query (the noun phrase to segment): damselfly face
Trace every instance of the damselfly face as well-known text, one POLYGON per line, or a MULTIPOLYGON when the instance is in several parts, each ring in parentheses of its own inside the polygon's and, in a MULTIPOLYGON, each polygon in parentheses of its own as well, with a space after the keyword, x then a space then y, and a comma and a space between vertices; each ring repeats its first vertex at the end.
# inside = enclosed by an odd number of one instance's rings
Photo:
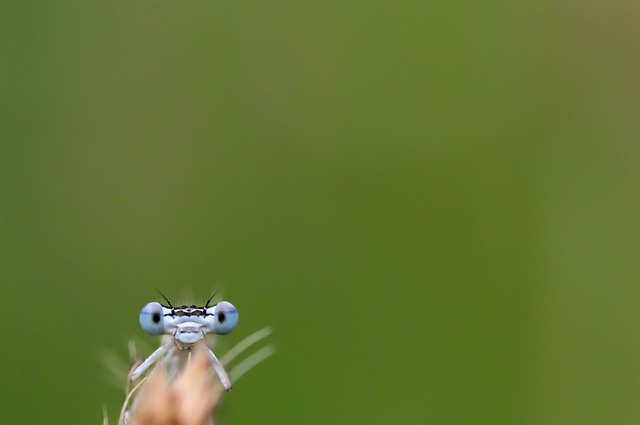
POLYGON ((238 321, 238 311, 230 302, 222 301, 213 306, 198 307, 194 305, 181 307, 165 306, 157 302, 152 302, 144 306, 140 314, 140 324, 144 331, 152 335, 172 335, 177 343, 181 345, 191 345, 203 339, 206 334, 227 334, 234 330, 238 321))
MULTIPOLYGON (((164 335, 173 336, 171 342, 166 342, 129 374, 129 381, 139 378, 154 362, 159 360, 165 364, 171 364, 174 358, 185 357, 180 353, 189 352, 193 346, 203 340, 207 334, 225 335, 233 331, 238 323, 238 311, 230 302, 222 301, 212 306, 209 305, 210 299, 204 307, 188 306, 175 307, 165 298, 169 305, 163 305, 157 302, 150 302, 142 308, 139 318, 140 324, 144 331, 155 336, 164 335)), ((212 363, 226 391, 231 389, 231 383, 226 372, 212 351, 207 348, 212 363)))

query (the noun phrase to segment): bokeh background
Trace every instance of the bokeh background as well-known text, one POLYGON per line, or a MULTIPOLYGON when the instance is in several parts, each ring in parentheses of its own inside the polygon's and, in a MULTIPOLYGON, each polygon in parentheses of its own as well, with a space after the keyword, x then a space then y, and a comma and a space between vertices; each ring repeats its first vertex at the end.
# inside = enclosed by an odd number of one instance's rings
POLYGON ((126 359, 128 339, 136 337, 152 346, 158 341, 143 334, 138 324, 139 309, 162 291, 172 299, 202 302, 218 287, 241 313, 239 329, 224 339, 226 347, 265 325, 273 325, 277 354, 246 375, 225 400, 222 424, 628 424, 640 421, 640 144, 640 8, 637 1, 310 1, 4 1, 0 10, 0 295, 3 324, 0 370, 0 410, 3 424, 99 424, 104 403, 114 418, 123 399, 122 390, 111 386, 99 356, 109 350, 126 359))

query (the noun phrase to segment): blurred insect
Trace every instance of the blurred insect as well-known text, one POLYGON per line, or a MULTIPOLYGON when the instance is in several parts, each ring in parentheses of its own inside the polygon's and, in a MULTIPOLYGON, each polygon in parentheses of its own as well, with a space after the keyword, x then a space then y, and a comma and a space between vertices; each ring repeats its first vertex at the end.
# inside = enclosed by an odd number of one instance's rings
MULTIPOLYGON (((174 373, 182 368, 189 359, 191 351, 196 344, 203 342, 206 336, 211 334, 226 335, 234 330, 238 322, 238 311, 230 302, 222 301, 210 306, 213 295, 202 308, 195 305, 174 307, 168 299, 161 294, 168 305, 153 302, 146 304, 141 310, 139 319, 142 329, 149 334, 155 336, 164 335, 163 344, 140 364, 132 367, 128 377, 129 382, 137 379, 157 361, 162 358, 161 363, 174 373)), ((214 369, 226 391, 230 391, 232 387, 231 381, 223 366, 210 348, 206 347, 214 369)))

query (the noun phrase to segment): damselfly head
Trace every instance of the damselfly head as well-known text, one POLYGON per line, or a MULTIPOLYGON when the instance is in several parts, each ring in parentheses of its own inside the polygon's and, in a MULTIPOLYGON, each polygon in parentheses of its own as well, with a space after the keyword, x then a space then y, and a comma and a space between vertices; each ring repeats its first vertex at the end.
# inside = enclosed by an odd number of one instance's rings
POLYGON ((150 335, 172 335, 180 342, 184 344, 192 344, 204 338, 205 334, 215 334, 226 335, 234 330, 238 322, 238 311, 230 302, 222 301, 212 306, 206 305, 204 307, 190 306, 173 307, 169 302, 169 306, 164 306, 157 302, 150 302, 142 308, 139 318, 142 329, 150 335))

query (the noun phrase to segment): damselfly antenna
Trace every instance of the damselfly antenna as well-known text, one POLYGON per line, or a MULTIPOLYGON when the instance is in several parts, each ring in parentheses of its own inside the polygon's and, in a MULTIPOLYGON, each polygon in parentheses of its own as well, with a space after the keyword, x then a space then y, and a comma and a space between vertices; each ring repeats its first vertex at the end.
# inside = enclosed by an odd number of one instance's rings
POLYGON ((161 297, 166 301, 169 307, 173 308, 172 304, 171 303, 165 295, 160 292, 160 291, 156 289, 156 290, 161 297))
POLYGON ((218 290, 214 292, 212 296, 208 299, 204 307, 207 308, 209 307, 209 304, 211 301, 219 291, 220 290, 218 290))
MULTIPOLYGON (((162 345, 136 368, 129 374, 129 381, 133 381, 139 377, 154 363, 162 358, 161 363, 170 367, 183 364, 188 360, 190 352, 196 344, 203 343, 206 335, 213 334, 224 335, 233 331, 238 324, 238 311, 230 302, 222 301, 209 307, 212 296, 203 307, 191 306, 173 307, 167 298, 160 293, 169 306, 164 306, 157 302, 150 302, 142 308, 139 318, 140 324, 144 331, 154 336, 165 335, 173 337, 162 345)), ((231 390, 232 386, 228 375, 214 353, 207 347, 208 353, 214 368, 224 387, 227 391, 231 390)))

